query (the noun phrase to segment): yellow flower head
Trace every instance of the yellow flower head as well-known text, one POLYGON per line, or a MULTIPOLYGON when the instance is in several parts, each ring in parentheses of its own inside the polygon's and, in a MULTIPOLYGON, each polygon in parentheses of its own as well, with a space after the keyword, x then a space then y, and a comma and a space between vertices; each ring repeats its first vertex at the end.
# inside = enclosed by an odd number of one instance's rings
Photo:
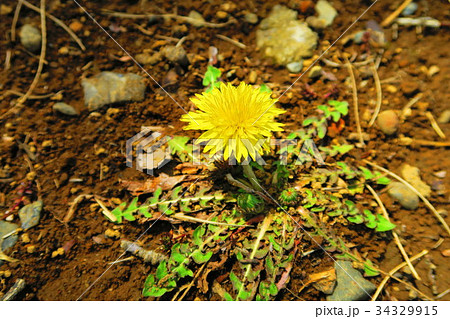
POLYGON ((274 105, 278 100, 271 98, 271 94, 267 92, 262 92, 242 82, 237 88, 229 84, 221 83, 220 88, 214 88, 210 93, 196 94, 196 98, 190 99, 200 109, 182 116, 181 121, 190 123, 183 129, 188 130, 202 130, 206 131, 198 138, 197 143, 207 142, 204 152, 208 152, 213 155, 223 150, 225 159, 235 158, 239 164, 250 156, 255 161, 258 153, 262 154, 269 149, 269 142, 273 131, 282 131, 283 124, 274 121, 276 116, 285 112, 274 105))

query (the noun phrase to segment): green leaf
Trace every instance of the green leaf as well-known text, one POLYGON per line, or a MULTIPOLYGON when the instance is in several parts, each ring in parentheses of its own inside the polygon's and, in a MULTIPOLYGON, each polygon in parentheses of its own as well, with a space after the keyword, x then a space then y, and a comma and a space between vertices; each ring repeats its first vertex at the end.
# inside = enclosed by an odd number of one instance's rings
POLYGON ((202 243, 203 242, 202 237, 205 233, 205 228, 202 226, 200 226, 196 228, 193 233, 193 241, 196 246, 200 246, 202 243))
POLYGON ((224 295, 225 300, 228 301, 234 301, 233 297, 227 292, 225 292, 224 295))
POLYGON ((202 264, 206 262, 210 259, 213 254, 213 252, 211 251, 209 251, 204 254, 198 249, 192 254, 192 258, 196 264, 202 264))
POLYGON ((162 261, 157 268, 156 273, 156 277, 159 281, 160 280, 166 276, 168 274, 166 261, 162 261))
POLYGON ((371 229, 374 229, 377 225, 376 216, 369 211, 369 210, 365 210, 363 211, 365 215, 367 220, 365 225, 367 225, 365 226, 371 229))
POLYGON ((334 122, 340 121, 339 120, 341 117, 341 113, 337 111, 332 111, 331 114, 331 116, 334 122))
POLYGON ((377 215, 378 222, 377 224, 376 231, 381 232, 389 231, 395 228, 396 226, 396 225, 387 220, 384 216, 380 215, 377 215))
POLYGON ((387 177, 381 177, 377 179, 376 178, 376 183, 382 185, 387 185, 392 181, 387 177))
POLYGON ((333 148, 334 148, 342 155, 348 152, 354 148, 354 146, 352 145, 340 145, 338 146, 333 146, 333 148))
POLYGON ((147 278, 144 284, 143 290, 142 292, 143 296, 148 297, 159 297, 165 294, 165 293, 169 290, 165 288, 161 288, 154 286, 155 282, 155 278, 153 274, 150 274, 147 278))
POLYGON ((327 130, 327 129, 326 125, 319 125, 317 128, 317 134, 320 139, 323 139, 325 137, 327 130))
POLYGON ((265 84, 263 83, 260 87, 260 92, 263 92, 272 93, 271 89, 265 84))
POLYGON ((239 279, 234 273, 235 272, 231 271, 229 276, 235 290, 239 291, 241 289, 242 283, 239 279))
POLYGON ((177 273, 180 278, 183 278, 187 276, 193 277, 194 275, 192 271, 184 266, 184 264, 182 264, 172 270, 176 273, 177 273))
POLYGON ((368 169, 364 167, 361 166, 359 167, 362 172, 365 179, 368 180, 372 179, 374 176, 374 174, 368 169))
POLYGON ((218 79, 221 75, 221 71, 211 65, 208 65, 207 70, 205 73, 202 84, 205 86, 207 86, 213 83, 217 82, 218 79))
POLYGON ((360 224, 364 222, 364 218, 360 215, 354 215, 356 216, 347 217, 347 219, 351 222, 356 224, 360 224))
POLYGON ((308 118, 304 120, 302 124, 303 126, 307 126, 315 122, 317 122, 317 119, 315 118, 308 118))
POLYGON ((366 276, 371 277, 377 276, 380 274, 373 266, 373 262, 372 264, 371 260, 367 259, 364 263, 364 271, 366 276))
POLYGON ((276 296, 278 293, 278 289, 274 283, 271 283, 269 287, 269 291, 272 296, 276 296))
POLYGON ((348 114, 348 102, 344 101, 339 101, 331 100, 327 102, 329 103, 328 104, 332 106, 340 113, 345 116, 346 115, 348 114))

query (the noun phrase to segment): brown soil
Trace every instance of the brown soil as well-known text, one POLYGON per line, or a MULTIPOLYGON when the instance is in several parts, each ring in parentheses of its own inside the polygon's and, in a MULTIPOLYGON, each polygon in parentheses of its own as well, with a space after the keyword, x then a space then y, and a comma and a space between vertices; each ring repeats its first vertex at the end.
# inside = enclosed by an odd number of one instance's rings
MULTIPOLYGON (((82 200, 69 224, 62 223, 71 203, 79 194, 95 194, 106 198, 131 199, 130 194, 119 184, 119 179, 145 180, 146 175, 126 166, 124 151, 126 140, 139 132, 141 126, 172 126, 172 132, 181 132, 180 117, 184 112, 148 78, 148 88, 144 102, 115 105, 119 112, 112 114, 106 107, 99 110, 100 116, 94 117, 84 108, 81 78, 103 71, 132 72, 145 75, 132 61, 122 62, 113 57, 126 56, 118 46, 71 1, 48 1, 47 11, 68 24, 77 21, 83 26, 77 32, 87 49, 82 52, 65 32, 51 21, 47 21, 48 37, 47 62, 34 96, 63 90, 63 100, 81 111, 80 117, 70 117, 54 113, 51 99, 29 99, 22 109, 1 118, 0 135, 14 138, 12 142, 0 140, 0 169, 2 173, 0 185, 0 217, 19 197, 17 187, 31 178, 32 200, 38 196, 44 200, 44 213, 39 225, 26 232, 32 241, 27 244, 20 240, 8 254, 20 262, 2 264, 0 271, 11 270, 10 278, 0 278, 0 292, 5 293, 19 277, 25 279, 27 286, 18 296, 18 300, 75 300, 98 278, 121 253, 118 239, 105 239, 99 244, 92 239, 110 228, 118 229, 124 238, 135 240, 149 224, 127 223, 117 226, 106 220, 99 210, 90 206, 92 202, 82 200), (71 241, 75 243, 64 256, 52 258, 51 253, 71 241), (34 162, 29 160, 20 143, 26 143, 36 155, 34 162), (51 146, 44 148, 41 143, 51 139, 51 146), (109 169, 100 176, 100 164, 109 169), (26 252, 30 245, 35 245, 35 253, 26 252), (69 48, 69 54, 61 54, 62 47, 69 48), (96 155, 98 148, 105 148, 104 154, 96 155), (82 182, 70 182, 77 177, 82 182)), ((137 22, 153 34, 179 38, 188 35, 183 45, 192 62, 187 72, 179 75, 171 94, 181 106, 191 107, 189 97, 202 91, 201 76, 206 70, 209 46, 215 45, 224 58, 220 65, 226 72, 236 67, 236 82, 247 81, 251 70, 258 73, 257 83, 270 83, 275 92, 285 90, 296 78, 283 68, 274 66, 255 49, 255 26, 243 21, 243 10, 257 13, 260 18, 265 17, 276 2, 288 5, 299 1, 236 1, 236 8, 229 13, 239 22, 219 29, 194 26, 175 21, 148 23, 144 21, 109 17, 100 14, 101 9, 132 13, 149 12, 188 15, 191 10, 199 11, 208 22, 224 22, 215 16, 223 1, 173 1, 156 0, 152 1, 108 1, 82 2, 107 31, 113 23, 123 28, 122 32, 112 32, 115 39, 133 56, 148 48, 156 52, 171 42, 143 34, 134 26, 137 22), (246 44, 245 50, 216 38, 217 32, 246 44)), ((417 34, 414 28, 400 27, 398 40, 391 41, 391 29, 384 29, 389 42, 378 72, 381 80, 395 78, 390 84, 397 88, 397 92, 383 91, 383 109, 401 110, 411 98, 400 89, 406 82, 416 84, 423 97, 400 128, 399 133, 415 139, 440 141, 423 112, 428 109, 436 118, 447 108, 449 93, 449 33, 446 27, 417 34), (420 68, 437 65, 441 71, 430 79, 420 68)), ((424 204, 414 211, 406 211, 384 194, 381 198, 399 229, 407 253, 411 256, 434 246, 440 237, 445 239, 438 249, 431 252, 415 266, 423 280, 416 286, 427 295, 433 296, 430 263, 435 264, 435 283, 438 293, 450 288, 450 259, 441 253, 450 247, 449 237, 424 204)), ((372 137, 365 149, 352 152, 351 156, 358 160, 370 154, 373 161, 397 174, 401 164, 406 163, 420 168, 423 180, 431 185, 437 180, 433 173, 450 168, 450 150, 444 147, 402 146, 394 142, 396 137, 387 137, 375 126, 371 128, 362 127, 372 137)), ((82 300, 143 300, 141 291, 146 276, 155 269, 136 258, 111 267, 84 296, 82 300)), ((0 18, 1 41, 0 56, 5 57, 8 51, 12 53, 11 67, 0 74, 0 89, 26 92, 36 72, 38 57, 30 56, 18 42, 10 43, 10 30, 14 11, 0 18)), ((325 101, 322 97, 330 88, 329 82, 313 81, 304 76, 279 103, 288 111, 281 120, 287 124, 287 130, 299 129, 303 119, 314 112, 315 106, 325 101), (310 104, 301 93, 302 83, 308 83, 321 97, 310 104)), ((380 268, 389 271, 403 260, 391 238, 365 231, 358 227, 339 228, 337 233, 358 246, 359 251, 377 261, 380 268)), ((331 28, 327 28, 320 36, 320 49, 325 46, 324 41, 332 42, 360 15, 370 1, 332 1, 340 14, 331 28)), ((294 292, 302 286, 301 278, 304 274, 324 270, 332 264, 326 255, 319 253, 297 261, 289 286, 294 292)), ((379 1, 349 32, 360 30, 370 18, 382 22, 402 1, 379 1)), ((419 14, 448 22, 450 10, 447 1, 419 1, 419 14)), ((372 77, 367 77, 367 86, 358 89, 360 114, 367 109, 373 109, 376 93, 372 77)), ((440 194, 434 191, 429 201, 438 209, 450 210, 450 179, 446 177, 440 194)), ((408 300, 408 292, 403 285, 390 281, 381 297, 385 300, 408 300)), ((157 235, 173 228, 167 221, 160 221, 145 234, 143 242, 151 246, 160 243, 157 235)), ((335 73, 340 90, 339 99, 352 101, 351 89, 343 83, 348 74, 343 67, 335 73)), ((164 82, 170 66, 164 61, 145 68, 159 83, 164 82)), ((17 27, 29 22, 39 27, 39 14, 23 7, 17 27)), ((5 94, 0 100, 0 115, 6 112, 15 104, 16 96, 5 94)), ((325 296, 311 287, 302 291, 300 297, 305 300, 323 300, 325 296)), ((352 110, 349 123, 341 134, 345 136, 356 131, 352 110)), ((210 299, 193 288, 185 299, 210 299)), ((339 42, 326 56, 331 57, 344 48, 339 42)), ((361 52, 360 46, 346 45, 345 52, 361 52)), ((450 137, 450 124, 441 124, 442 131, 450 137)), ((16 1, 8 0, 1 3, 15 9, 16 1)), ((294 296, 286 292, 281 299, 294 300, 294 296)), ((377 284, 382 278, 377 277, 371 280, 377 284)), ((325 70, 333 72, 331 67, 324 66, 325 70)), ((450 300, 449 294, 440 300, 450 300)), ((357 82, 364 78, 359 73, 357 82)), ((406 274, 402 279, 411 280, 406 274)))

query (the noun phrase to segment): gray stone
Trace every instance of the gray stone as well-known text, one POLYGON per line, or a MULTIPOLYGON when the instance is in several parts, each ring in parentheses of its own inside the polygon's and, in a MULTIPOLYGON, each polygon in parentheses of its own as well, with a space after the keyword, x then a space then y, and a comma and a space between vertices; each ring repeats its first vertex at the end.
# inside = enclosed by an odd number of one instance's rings
POLYGON ((132 101, 143 101, 146 87, 143 77, 132 73, 123 74, 105 71, 98 74, 91 78, 81 80, 84 91, 84 102, 90 111, 96 110, 105 105, 119 102, 132 101))
POLYGON ((290 72, 294 73, 298 73, 302 71, 303 67, 303 60, 300 60, 300 62, 292 62, 286 65, 286 67, 290 72))
MULTIPOLYGON (((1 238, 6 235, 9 234, 18 228, 19 228, 19 226, 13 223, 8 222, 1 220, 0 221, 0 238, 1 238)), ((8 249, 14 246, 18 239, 18 235, 16 234, 12 234, 14 235, 9 236, 3 240, 3 242, 1 248, 2 251, 6 251, 8 249)))
POLYGON ((73 107, 63 102, 58 102, 53 105, 53 110, 61 113, 67 115, 71 116, 75 116, 79 114, 77 110, 73 107))
POLYGON ((21 208, 19 212, 19 216, 21 221, 21 227, 25 230, 29 229, 37 225, 38 225, 41 215, 42 208, 44 203, 40 200, 37 201, 31 204, 29 204, 21 208))
POLYGON ((36 52, 40 49, 41 45, 42 35, 41 37, 41 32, 35 27, 29 24, 26 24, 21 28, 20 33, 20 40, 23 46, 28 50, 32 52, 36 52))
POLYGON ((145 53, 137 54, 136 56, 136 60, 141 64, 147 64, 154 65, 161 61, 162 59, 162 54, 161 52, 157 52, 153 54, 145 53))
POLYGON ((286 65, 292 62, 298 62, 301 58, 312 56, 317 45, 318 35, 310 29, 305 22, 297 21, 297 12, 281 5, 275 5, 268 17, 261 21, 256 34, 257 46, 265 56, 273 59, 276 64, 282 65, 286 65))
POLYGON ((180 46, 166 46, 162 51, 164 55, 170 62, 178 64, 184 67, 188 66, 189 65, 189 61, 185 50, 180 46))
POLYGON ((403 184, 399 182, 392 182, 388 191, 388 194, 393 198, 399 202, 402 207, 409 210, 413 210, 417 208, 419 204, 419 198, 416 194, 403 184))
POLYGON ((352 263, 349 261, 344 261, 335 261, 335 267, 337 278, 337 285, 332 295, 327 297, 327 301, 353 301, 368 300, 373 292, 376 290, 376 286, 370 282, 363 278, 362 274, 357 270, 352 267, 352 263))
POLYGON ((315 7, 315 9, 318 14, 318 18, 325 21, 325 25, 326 27, 331 25, 338 14, 335 8, 325 0, 319 0, 315 7))
POLYGON ((258 16, 256 14, 252 13, 247 13, 246 15, 245 13, 244 20, 247 22, 251 24, 256 24, 258 21, 258 16))
POLYGON ((363 40, 363 37, 366 31, 360 31, 356 33, 355 33, 353 37, 353 41, 357 44, 361 44, 363 40))
POLYGON ((315 16, 310 16, 306 18, 306 20, 307 24, 312 28, 319 31, 325 29, 327 25, 327 22, 323 19, 321 19, 315 16))
POLYGON ((321 67, 316 65, 311 68, 308 74, 308 77, 312 79, 320 77, 322 74, 322 69, 321 67))
POLYGON ((415 2, 413 2, 411 3, 405 7, 401 13, 401 15, 406 16, 412 15, 416 12, 418 8, 418 4, 415 2))
POLYGON ((441 124, 445 124, 450 122, 450 109, 448 110, 444 110, 446 111, 442 112, 437 121, 441 124))

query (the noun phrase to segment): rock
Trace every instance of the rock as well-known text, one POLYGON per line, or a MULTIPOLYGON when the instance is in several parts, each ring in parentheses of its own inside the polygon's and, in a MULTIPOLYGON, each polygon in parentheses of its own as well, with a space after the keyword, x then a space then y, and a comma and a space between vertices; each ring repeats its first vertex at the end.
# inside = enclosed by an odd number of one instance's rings
POLYGON ((450 257, 450 249, 445 249, 447 250, 442 250, 441 253, 444 257, 450 257))
POLYGON ((178 64, 183 67, 187 67, 190 64, 185 50, 180 46, 166 46, 163 50, 164 55, 170 62, 178 64))
POLYGON ((83 24, 76 20, 71 23, 70 23, 69 27, 72 31, 76 32, 80 31, 83 27, 83 24))
POLYGON ((437 121, 441 124, 445 124, 450 122, 450 109, 449 109, 442 112, 437 121))
POLYGON ((353 36, 353 42, 357 44, 361 44, 363 41, 363 37, 366 32, 367 31, 358 31, 360 32, 356 32, 353 36))
POLYGON ((306 20, 305 20, 309 26, 314 29, 319 31, 325 29, 327 26, 327 22, 323 19, 321 19, 315 16, 311 16, 307 17, 306 20))
POLYGON ((327 301, 353 301, 368 300, 373 292, 376 290, 376 286, 370 282, 363 278, 362 274, 357 270, 352 267, 352 263, 349 261, 345 261, 341 260, 339 261, 335 261, 335 267, 337 278, 337 285, 332 295, 327 297, 327 301))
POLYGON ((39 222, 43 205, 43 202, 39 200, 31 204, 29 204, 21 208, 19 212, 19 216, 21 221, 21 227, 25 230, 29 229, 37 225, 39 222))
POLYGON ((6 15, 12 12, 13 10, 13 8, 7 5, 1 4, 0 5, 0 15, 6 15))
POLYGON ((40 30, 33 26, 29 24, 26 24, 21 28, 20 33, 20 40, 22 45, 28 50, 32 52, 36 52, 40 49, 41 45, 41 42, 42 38, 40 30))
MULTIPOLYGON (((355 132, 351 133, 350 133, 347 138, 352 141, 359 141, 359 134, 355 132)), ((368 133, 362 132, 362 136, 364 141, 366 141, 366 142, 370 140, 370 135, 368 133)))
POLYGON ((249 82, 250 84, 254 84, 256 82, 257 78, 257 72, 253 70, 252 70, 249 75, 249 82))
POLYGON ((433 65, 428 69, 427 76, 431 78, 432 77, 436 74, 440 72, 440 68, 438 66, 434 65, 433 65))
POLYGON ((426 183, 421 180, 420 175, 420 170, 416 167, 411 166, 407 164, 403 165, 403 166, 401 170, 401 174, 403 178, 415 188, 421 194, 425 197, 429 197, 431 193, 431 188, 426 183))
POLYGON ((401 15, 406 16, 413 15, 416 11, 418 8, 418 4, 414 2, 413 2, 409 4, 405 7, 401 13, 401 15))
MULTIPOLYGON (((8 222, 0 220, 0 238, 4 238, 2 237, 9 234, 12 232, 18 228, 19 228, 19 226, 13 223, 8 222)), ((0 250, 5 251, 10 248, 14 246, 18 239, 18 235, 17 234, 13 234, 4 239, 0 250)))
POLYGON ((325 0, 319 0, 315 7, 315 9, 318 14, 318 19, 323 20, 325 21, 325 25, 326 27, 330 26, 333 22, 338 13, 334 7, 325 0))
POLYGON ((318 35, 310 29, 305 22, 297 21, 297 12, 281 5, 275 5, 268 17, 261 21, 256 33, 257 43, 257 47, 262 51, 265 56, 273 59, 276 64, 282 65, 286 65, 292 62, 300 61, 301 58, 312 56, 317 45, 318 35))
POLYGON ((120 238, 120 234, 121 235, 119 231, 117 230, 107 229, 104 234, 106 237, 113 238, 120 238))
POLYGON ((390 196, 398 201, 402 207, 409 210, 413 210, 417 208, 419 204, 419 197, 407 187, 403 184, 399 182, 392 182, 388 191, 388 193, 390 196))
POLYGON ((303 60, 300 60, 300 62, 292 62, 287 64, 286 67, 291 73, 300 73, 302 71, 303 67, 303 60))
POLYGON ((217 11, 216 13, 216 17, 220 19, 225 19, 228 15, 228 13, 224 11, 217 11))
POLYGON ((311 68, 308 74, 308 76, 309 78, 314 79, 320 77, 322 74, 322 69, 321 67, 316 65, 311 68))
POLYGON ((406 81, 401 84, 401 89, 405 96, 411 96, 413 95, 419 91, 419 86, 417 82, 415 81, 406 81))
POLYGON ((205 21, 203 17, 199 12, 193 10, 189 13, 188 17, 192 19, 196 20, 198 21, 193 21, 191 24, 194 26, 199 27, 203 25, 205 21))
POLYGON ((397 132, 399 125, 399 120, 398 116, 396 112, 392 110, 385 110, 387 111, 380 112, 380 113, 377 118, 377 123, 382 132, 386 134, 387 135, 391 135, 397 132))
POLYGON ((247 22, 251 24, 256 24, 258 21, 258 16, 256 14, 252 13, 247 13, 246 15, 245 13, 244 20, 247 22))
POLYGON ((63 114, 71 116, 75 116, 79 114, 77 110, 73 107, 63 102, 58 102, 53 105, 53 110, 63 114))
POLYGON ((146 87, 143 77, 132 73, 123 74, 105 71, 100 73, 93 77, 81 80, 84 91, 84 102, 90 111, 96 110, 105 105, 113 103, 129 101, 143 101, 146 87))
POLYGON ((152 54, 145 53, 137 54, 136 56, 136 60, 141 64, 147 64, 154 65, 161 61, 162 59, 162 53, 160 52, 155 52, 157 53, 150 55, 152 54))

